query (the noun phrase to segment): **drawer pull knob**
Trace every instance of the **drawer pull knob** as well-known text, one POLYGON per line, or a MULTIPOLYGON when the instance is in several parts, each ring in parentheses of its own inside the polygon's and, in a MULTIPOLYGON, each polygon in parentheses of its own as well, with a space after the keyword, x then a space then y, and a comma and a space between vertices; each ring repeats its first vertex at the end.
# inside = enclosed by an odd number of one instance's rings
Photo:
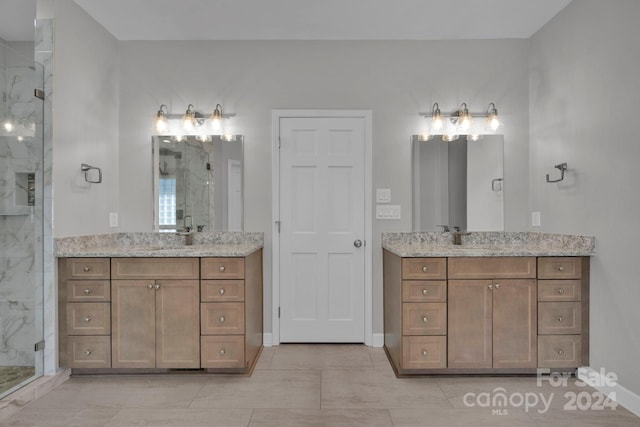
POLYGON ((223 265, 219 267, 219 271, 224 272, 225 270, 225 266, 223 265))
POLYGON ((84 354, 88 356, 92 354, 92 350, 88 349, 84 351, 84 354))
POLYGON ((423 295, 427 295, 428 293, 428 289, 423 289, 422 292, 423 295))
POLYGON ((423 272, 427 272, 428 271, 428 267, 427 266, 423 266, 422 269, 423 272))
POLYGON ((563 316, 558 316, 557 319, 558 322, 563 322, 564 320, 563 316))
POLYGON ((425 349, 423 349, 422 352, 423 357, 426 357, 428 355, 428 351, 425 349))
POLYGON ((224 295, 225 294, 225 290, 226 289, 222 288, 219 290, 219 294, 221 295, 224 295))
POLYGON ((88 272, 91 271, 91 268, 87 266, 86 265, 83 269, 84 272, 88 272))
POLYGON ((84 289, 84 293, 88 295, 89 293, 90 295, 92 291, 90 290, 92 289, 84 289))
POLYGON ((220 316, 219 321, 221 322, 219 323, 224 323, 226 319, 225 318, 224 316, 220 316))
POLYGON ((558 355, 561 356, 565 353, 564 352, 563 349, 557 349, 555 350, 558 355))
POLYGON ((558 266, 558 270, 562 272, 563 271, 565 270, 564 266, 558 266))
POLYGON ((499 289, 501 285, 499 284, 495 284, 495 288, 498 289, 499 289))
POLYGON ((429 319, 428 318, 427 316, 423 316, 422 319, 423 322, 426 323, 427 323, 429 319))
POLYGON ((90 322, 92 320, 91 317, 87 316, 82 319, 86 322, 90 322))
POLYGON ((565 292, 563 288, 557 288, 556 291, 556 293, 560 295, 564 294, 564 292, 565 292))
POLYGON ((219 352, 219 353, 221 356, 225 355, 226 351, 225 348, 222 348, 219 352))

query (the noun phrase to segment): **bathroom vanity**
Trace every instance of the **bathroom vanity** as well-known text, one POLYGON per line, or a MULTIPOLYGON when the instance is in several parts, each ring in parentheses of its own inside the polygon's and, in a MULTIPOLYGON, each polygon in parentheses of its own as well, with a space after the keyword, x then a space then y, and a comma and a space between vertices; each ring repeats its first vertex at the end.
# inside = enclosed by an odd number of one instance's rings
POLYGON ((515 374, 536 373, 538 368, 567 371, 589 363, 589 263, 594 247, 593 238, 582 236, 567 236, 533 233, 472 233, 460 246, 452 245, 449 233, 383 233, 383 242, 385 351, 397 376, 417 374, 515 374))
POLYGON ((93 238, 72 238, 58 242, 59 366, 72 368, 74 372, 161 372, 171 369, 202 369, 210 372, 251 373, 262 349, 262 233, 211 233, 191 247, 166 240, 178 239, 182 236, 151 233, 124 234, 93 238))

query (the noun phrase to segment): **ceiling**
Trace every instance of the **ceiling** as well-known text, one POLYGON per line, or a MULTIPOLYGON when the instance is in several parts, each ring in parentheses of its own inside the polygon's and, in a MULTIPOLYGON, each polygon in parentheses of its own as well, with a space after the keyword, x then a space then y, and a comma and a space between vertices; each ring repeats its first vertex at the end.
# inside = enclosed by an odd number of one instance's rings
MULTIPOLYGON (((75 2, 119 40, 429 40, 462 39, 529 38, 572 0, 319 0, 75 0, 75 2)), ((35 0, 0 0, 0 37, 6 40, 33 40, 33 18, 35 14, 35 0)))

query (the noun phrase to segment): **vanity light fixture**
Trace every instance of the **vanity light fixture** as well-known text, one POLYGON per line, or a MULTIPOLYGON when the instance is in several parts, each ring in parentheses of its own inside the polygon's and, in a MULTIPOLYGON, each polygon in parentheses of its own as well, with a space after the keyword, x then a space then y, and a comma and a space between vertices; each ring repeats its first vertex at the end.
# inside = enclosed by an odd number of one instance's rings
POLYGON ((477 141, 482 134, 496 132, 501 125, 495 103, 490 103, 487 109, 482 113, 471 113, 465 101, 450 114, 442 114, 437 102, 433 104, 431 112, 427 113, 422 112, 418 115, 431 119, 429 130, 420 136, 420 140, 427 141, 433 139, 433 135, 443 135, 442 140, 448 142, 457 140, 460 135, 469 135, 468 140, 477 141), (482 117, 486 118, 486 129, 480 129, 481 125, 475 126, 473 119, 475 117, 482 117))
POLYGON ((196 113, 194 104, 189 104, 185 113, 182 119, 182 126, 185 131, 191 132, 195 128, 197 123, 195 115, 196 113))
POLYGON ((168 112, 166 104, 161 104, 156 116, 154 123, 154 127, 158 134, 162 134, 166 133, 169 128, 167 117, 168 112))

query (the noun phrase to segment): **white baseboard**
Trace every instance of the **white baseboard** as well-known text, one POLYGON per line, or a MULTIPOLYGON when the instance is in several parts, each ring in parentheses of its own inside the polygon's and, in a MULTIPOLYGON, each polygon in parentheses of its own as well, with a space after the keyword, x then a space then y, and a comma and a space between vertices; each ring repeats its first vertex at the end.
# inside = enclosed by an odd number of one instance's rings
POLYGON ((382 333, 374 333, 372 339, 372 346, 375 347, 383 347, 384 343, 384 334, 382 333))
POLYGON ((263 333, 263 346, 265 347, 269 347, 273 346, 273 344, 272 333, 263 333))
POLYGON ((583 367, 578 369, 577 377, 584 382, 594 387, 594 388, 608 396, 629 411, 640 417, 640 396, 617 383, 608 384, 612 382, 603 375, 604 371, 597 371, 589 367, 583 367))

